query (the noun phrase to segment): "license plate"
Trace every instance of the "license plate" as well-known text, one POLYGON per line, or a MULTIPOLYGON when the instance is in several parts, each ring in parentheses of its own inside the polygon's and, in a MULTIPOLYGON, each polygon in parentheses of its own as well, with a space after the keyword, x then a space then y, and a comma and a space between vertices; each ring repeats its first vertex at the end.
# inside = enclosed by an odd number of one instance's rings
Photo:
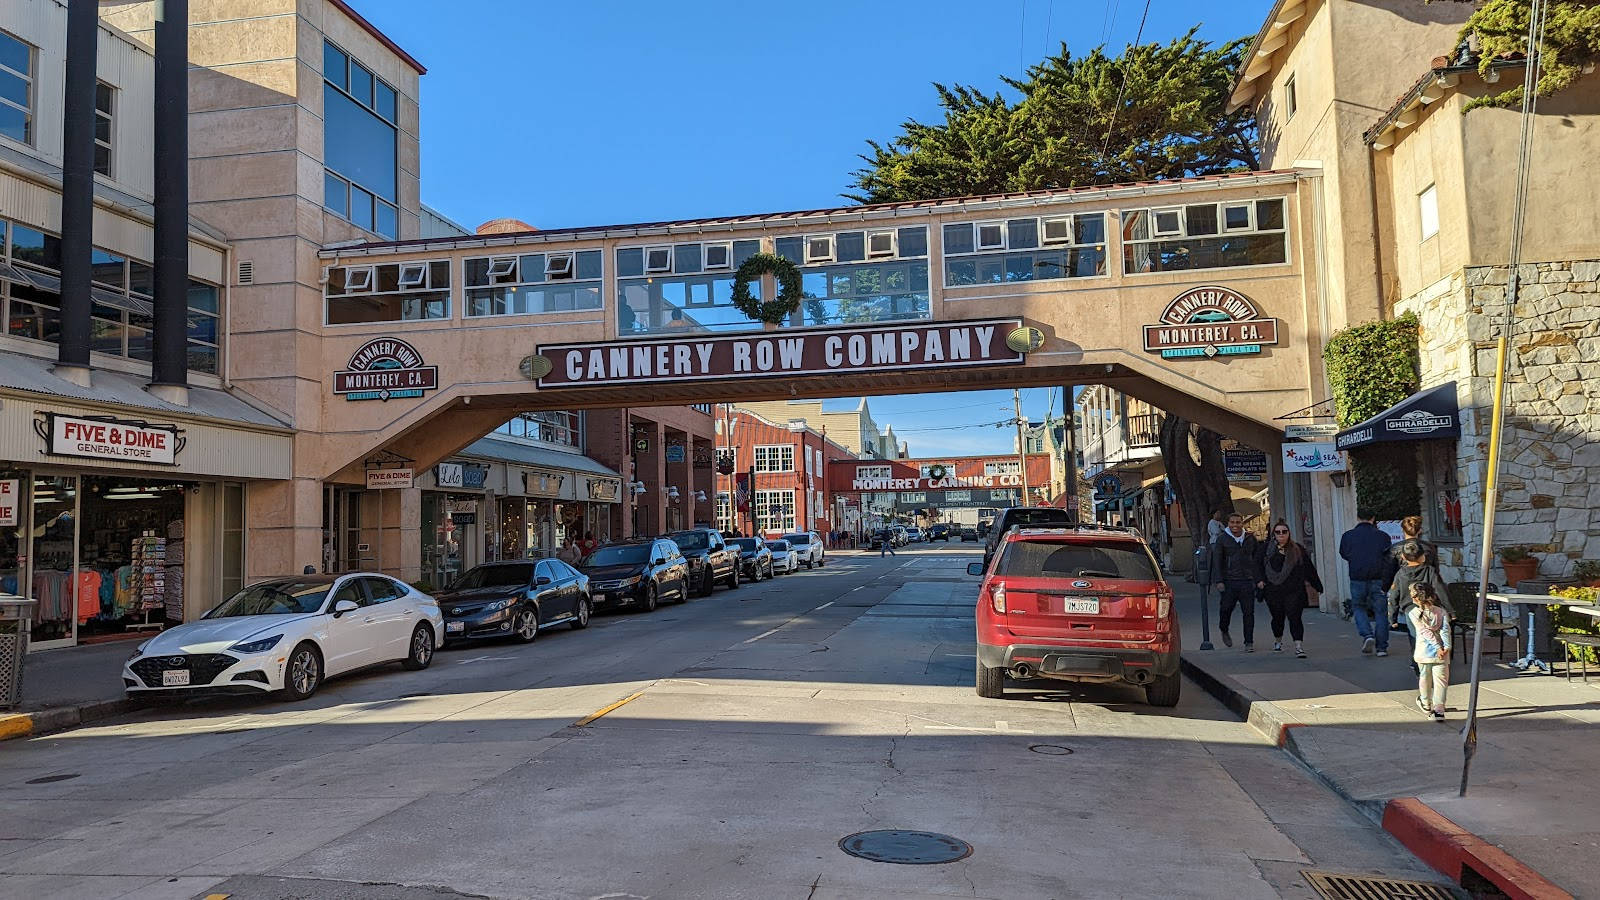
POLYGON ((162 674, 162 682, 163 686, 188 686, 190 683, 190 672, 187 670, 164 670, 162 674))
POLYGON ((606 603, 608 598, 606 594, 603 593, 593 594, 593 603, 606 603))
POLYGON ((447 633, 456 633, 464 631, 464 623, 460 622, 446 622, 446 629, 447 633))
POLYGON ((1068 597, 1063 599, 1063 612, 1069 614, 1098 614, 1100 610, 1100 602, 1098 598, 1084 598, 1068 597))

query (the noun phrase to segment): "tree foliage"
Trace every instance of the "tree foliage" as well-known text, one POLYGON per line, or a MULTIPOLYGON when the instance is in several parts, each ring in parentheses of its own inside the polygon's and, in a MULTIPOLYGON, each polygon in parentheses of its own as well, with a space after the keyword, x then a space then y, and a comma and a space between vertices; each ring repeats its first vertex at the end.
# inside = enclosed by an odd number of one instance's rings
MULTIPOLYGON (((1408 397, 1419 388, 1419 323, 1416 315, 1409 313, 1395 319, 1375 321, 1352 326, 1334 334, 1325 347, 1324 356, 1339 425, 1347 428, 1364 421, 1408 397)), ((1351 451, 1351 465, 1356 484, 1358 508, 1369 510, 1382 519, 1397 519, 1420 512, 1421 498, 1415 449, 1409 445, 1396 447, 1377 445, 1351 451)))
MULTIPOLYGON (((1600 0, 1549 0, 1544 33, 1540 49, 1541 65, 1535 93, 1542 97, 1557 93, 1569 86, 1588 69, 1600 64, 1600 0)), ((1498 60, 1527 54, 1531 0, 1487 0, 1472 13, 1461 30, 1462 39, 1475 37, 1480 51, 1479 68, 1485 75, 1498 60)), ((1521 104, 1523 87, 1519 84, 1501 93, 1474 101, 1469 107, 1486 106, 1510 107, 1521 104)), ((1470 0, 1453 0, 1457 2, 1474 2, 1470 0)))
POLYGON ((870 141, 864 167, 853 173, 855 192, 845 196, 860 202, 890 202, 1176 178, 1256 168, 1255 121, 1250 107, 1226 113, 1227 99, 1248 42, 1239 39, 1217 47, 1195 38, 1193 30, 1170 43, 1129 44, 1119 56, 1108 56, 1102 47, 1076 58, 1066 48, 1030 68, 1025 79, 1001 78, 1018 99, 1014 101, 967 86, 935 84, 945 120, 931 124, 908 120, 889 143, 870 141))

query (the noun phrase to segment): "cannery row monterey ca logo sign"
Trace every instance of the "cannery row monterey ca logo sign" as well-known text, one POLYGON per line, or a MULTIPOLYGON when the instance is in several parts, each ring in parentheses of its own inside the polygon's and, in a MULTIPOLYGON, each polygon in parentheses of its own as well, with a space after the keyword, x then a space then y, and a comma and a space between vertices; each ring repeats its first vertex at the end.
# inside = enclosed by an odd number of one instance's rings
POLYGON ((941 368, 1023 363, 1026 352, 1008 346, 1007 335, 1022 325, 1014 319, 855 328, 796 329, 777 334, 661 338, 636 341, 541 345, 536 352, 550 362, 550 370, 536 380, 540 387, 599 387, 641 383, 828 374, 893 368, 900 369, 941 368))
POLYGON ((333 392, 350 400, 381 400, 422 397, 425 391, 436 389, 438 385, 438 367, 425 365, 421 355, 410 343, 394 338, 378 338, 363 344, 352 355, 347 369, 335 372, 333 392))
POLYGON ((1260 353, 1264 345, 1278 344, 1278 320, 1262 317, 1256 305, 1248 298, 1234 290, 1218 286, 1202 286, 1185 291, 1168 304, 1162 313, 1160 324, 1144 326, 1144 345, 1147 352, 1159 352, 1163 358, 1204 357, 1213 358, 1219 355, 1239 355, 1260 353))

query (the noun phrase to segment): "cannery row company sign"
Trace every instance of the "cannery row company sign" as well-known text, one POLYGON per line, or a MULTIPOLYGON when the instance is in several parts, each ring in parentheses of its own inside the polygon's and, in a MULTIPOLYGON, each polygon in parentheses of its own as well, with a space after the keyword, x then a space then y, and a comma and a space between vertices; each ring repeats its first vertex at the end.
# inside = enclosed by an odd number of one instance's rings
POLYGON ((1021 324, 1014 319, 842 329, 799 329, 753 335, 662 338, 639 341, 541 345, 537 352, 551 363, 551 370, 537 380, 540 387, 596 387, 651 382, 693 381, 776 376, 815 375, 862 371, 1022 364, 1026 353, 1008 346, 1005 336, 1021 324))
POLYGON ((126 462, 138 462, 176 466, 176 457, 186 443, 181 431, 176 425, 125 420, 108 417, 78 417, 46 412, 33 422, 35 431, 46 443, 46 454, 126 462))
POLYGON ((1278 344, 1278 320, 1262 316, 1254 302, 1239 292, 1221 286, 1202 286, 1185 291, 1166 306, 1158 324, 1144 326, 1144 347, 1147 352, 1158 352, 1163 358, 1208 357, 1261 353, 1263 345, 1278 344))
POLYGON ((424 392, 438 388, 438 368, 426 365, 421 354, 408 342, 394 338, 377 338, 362 345, 353 353, 346 370, 335 371, 333 392, 350 400, 381 400, 422 397, 424 392))

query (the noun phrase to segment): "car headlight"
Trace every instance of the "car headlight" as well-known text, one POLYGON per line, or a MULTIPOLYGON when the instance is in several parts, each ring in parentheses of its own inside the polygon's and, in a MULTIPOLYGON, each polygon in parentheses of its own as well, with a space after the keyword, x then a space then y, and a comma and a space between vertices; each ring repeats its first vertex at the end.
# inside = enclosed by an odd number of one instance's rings
POLYGON ((246 654, 262 653, 272 649, 281 641, 283 635, 279 634, 264 638, 236 644, 228 649, 232 652, 246 654))
POLYGON ((506 609, 513 602, 509 599, 502 599, 488 604, 483 608, 483 612, 488 613, 500 611, 506 609))
POLYGON ((620 580, 620 584, 627 586, 631 586, 639 583, 644 579, 639 575, 634 575, 636 576, 627 577, 620 580))

